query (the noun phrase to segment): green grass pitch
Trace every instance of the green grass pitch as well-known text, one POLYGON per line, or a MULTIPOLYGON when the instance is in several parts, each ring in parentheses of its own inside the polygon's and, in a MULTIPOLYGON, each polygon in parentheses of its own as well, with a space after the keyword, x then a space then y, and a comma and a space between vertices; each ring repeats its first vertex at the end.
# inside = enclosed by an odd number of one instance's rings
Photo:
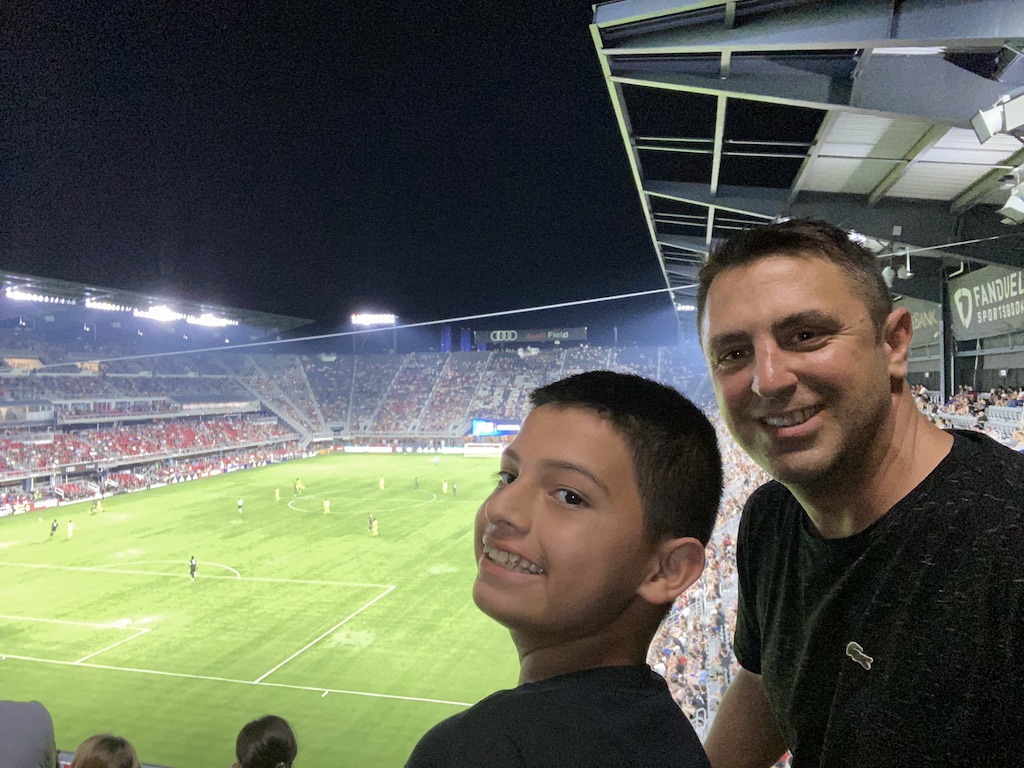
POLYGON ((58 746, 70 750, 91 734, 108 730, 132 740, 144 761, 182 768, 225 768, 233 762, 234 736, 248 720, 271 712, 291 721, 299 739, 299 766, 401 766, 419 737, 435 723, 497 689, 515 686, 519 664, 507 632, 482 615, 472 603, 472 523, 475 510, 494 485, 497 460, 442 456, 437 466, 430 455, 332 455, 298 461, 107 499, 102 513, 91 515, 87 503, 58 510, 0 519, 0 697, 41 700, 54 715, 58 746), (374 540, 367 528, 367 512, 378 518, 380 536, 374 540), (198 578, 189 579, 188 558, 198 558, 198 578), (441 493, 444 479, 457 486, 458 496, 441 493), (61 527, 50 540, 49 524, 56 515, 61 527), (297 497, 291 490, 297 476, 306 487, 297 497), (73 539, 66 539, 67 520, 75 521, 73 539), (330 499, 331 514, 323 514, 323 499, 330 499), (237 498, 244 498, 244 513, 236 512, 237 498))

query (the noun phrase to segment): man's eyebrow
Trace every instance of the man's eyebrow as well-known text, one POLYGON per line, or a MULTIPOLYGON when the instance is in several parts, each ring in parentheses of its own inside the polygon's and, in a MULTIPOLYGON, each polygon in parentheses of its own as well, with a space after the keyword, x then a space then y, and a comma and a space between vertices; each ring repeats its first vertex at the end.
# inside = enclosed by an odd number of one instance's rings
MULTIPOLYGON (((796 326, 810 324, 832 326, 838 323, 837 318, 831 314, 820 310, 809 310, 801 312, 794 313, 778 319, 772 323, 773 334, 796 326)), ((732 331, 712 336, 708 342, 708 348, 712 349, 748 341, 751 335, 742 331, 732 331)))

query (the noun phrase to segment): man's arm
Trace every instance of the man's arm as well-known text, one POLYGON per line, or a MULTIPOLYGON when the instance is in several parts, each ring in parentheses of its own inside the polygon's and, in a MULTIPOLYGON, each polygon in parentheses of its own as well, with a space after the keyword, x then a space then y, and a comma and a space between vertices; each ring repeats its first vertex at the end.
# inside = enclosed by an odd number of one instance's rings
POLYGON ((713 726, 704 746, 713 768, 763 768, 774 765, 787 749, 769 707, 761 676, 742 668, 739 672, 723 697, 714 719, 713 726))

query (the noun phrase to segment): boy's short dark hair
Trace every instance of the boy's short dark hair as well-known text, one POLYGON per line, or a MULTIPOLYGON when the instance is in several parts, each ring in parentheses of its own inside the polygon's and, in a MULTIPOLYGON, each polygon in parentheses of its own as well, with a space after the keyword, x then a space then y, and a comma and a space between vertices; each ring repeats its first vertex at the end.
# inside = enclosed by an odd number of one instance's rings
POLYGON ((693 536, 706 545, 713 530, 722 493, 722 464, 715 431, 705 415, 689 400, 672 388, 639 376, 602 370, 582 373, 539 387, 530 394, 530 401, 535 408, 546 405, 591 409, 608 421, 624 439, 632 456, 634 472, 643 506, 646 534, 652 540, 674 537, 693 536))
POLYGON ((746 265, 771 256, 819 257, 834 263, 846 273, 866 304, 876 331, 880 334, 893 307, 891 292, 884 282, 878 260, 874 254, 850 239, 850 233, 825 221, 816 219, 791 219, 781 222, 751 228, 735 234, 710 254, 707 262, 699 272, 697 297, 698 325, 702 322, 709 290, 714 279, 721 273, 731 268, 746 265))

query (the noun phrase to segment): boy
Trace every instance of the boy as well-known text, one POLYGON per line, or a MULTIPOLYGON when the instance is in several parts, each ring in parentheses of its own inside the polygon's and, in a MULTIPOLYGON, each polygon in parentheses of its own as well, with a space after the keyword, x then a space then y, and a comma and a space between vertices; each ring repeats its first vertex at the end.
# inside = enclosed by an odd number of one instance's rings
POLYGON ((721 461, 713 427, 695 406, 672 389, 637 376, 595 370, 538 388, 530 397, 534 408, 502 458, 497 486, 477 513, 474 539, 478 571, 472 596, 480 609, 509 629, 520 658, 519 687, 499 692, 432 728, 414 749, 406 768, 430 766, 632 766, 648 768, 709 765, 697 736, 670 695, 665 681, 645 665, 647 650, 660 623, 674 600, 701 575, 722 491, 721 461))

